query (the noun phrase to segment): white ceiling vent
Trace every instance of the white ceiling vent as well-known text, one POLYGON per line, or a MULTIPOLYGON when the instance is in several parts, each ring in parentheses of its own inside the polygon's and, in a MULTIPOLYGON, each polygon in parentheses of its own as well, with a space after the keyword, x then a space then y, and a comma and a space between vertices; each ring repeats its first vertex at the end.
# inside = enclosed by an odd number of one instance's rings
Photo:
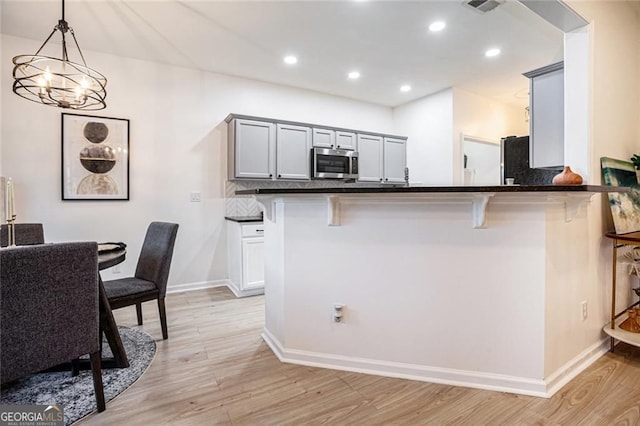
POLYGON ((465 6, 475 10, 481 13, 485 13, 494 9, 504 2, 504 0, 470 0, 463 3, 465 6))

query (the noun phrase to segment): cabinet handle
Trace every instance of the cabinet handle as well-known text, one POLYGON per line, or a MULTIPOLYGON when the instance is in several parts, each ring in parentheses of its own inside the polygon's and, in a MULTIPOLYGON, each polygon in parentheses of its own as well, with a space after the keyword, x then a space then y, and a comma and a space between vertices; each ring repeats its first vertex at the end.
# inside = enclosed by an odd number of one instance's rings
POLYGON ((337 145, 338 150, 340 147, 340 145, 337 145))
POLYGON ((262 229, 256 229, 256 232, 264 232, 264 230, 262 229))
POLYGON ((273 174, 269 174, 269 178, 272 178, 273 176, 273 174))
POLYGON ((380 182, 383 182, 383 179, 381 177, 380 182))
POLYGON ((385 181, 388 181, 388 178, 385 178, 385 181))
POLYGON ((276 177, 281 178, 282 177, 281 174, 277 174, 279 175, 276 177))

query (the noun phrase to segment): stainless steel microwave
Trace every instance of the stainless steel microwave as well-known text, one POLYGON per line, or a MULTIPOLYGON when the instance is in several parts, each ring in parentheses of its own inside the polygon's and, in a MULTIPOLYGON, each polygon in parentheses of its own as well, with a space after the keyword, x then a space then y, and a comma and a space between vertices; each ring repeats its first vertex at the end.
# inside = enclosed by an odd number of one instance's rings
POLYGON ((338 149, 313 148, 311 157, 312 159, 312 177, 316 179, 358 179, 358 153, 354 151, 338 149))

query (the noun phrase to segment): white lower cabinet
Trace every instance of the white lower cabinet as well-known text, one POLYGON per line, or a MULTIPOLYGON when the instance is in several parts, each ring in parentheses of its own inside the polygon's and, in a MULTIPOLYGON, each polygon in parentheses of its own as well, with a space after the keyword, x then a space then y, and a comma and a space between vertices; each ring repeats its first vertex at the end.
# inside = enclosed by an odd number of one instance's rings
POLYGON ((237 297, 249 296, 264 293, 264 226, 262 222, 239 222, 227 220, 228 263, 230 288, 237 297))

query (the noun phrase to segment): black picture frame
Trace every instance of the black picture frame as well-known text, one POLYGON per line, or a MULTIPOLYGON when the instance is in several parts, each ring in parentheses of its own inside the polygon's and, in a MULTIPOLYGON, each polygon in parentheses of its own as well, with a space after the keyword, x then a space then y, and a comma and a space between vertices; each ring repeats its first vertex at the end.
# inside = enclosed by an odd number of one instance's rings
POLYGON ((80 201, 85 200, 102 200, 106 201, 121 200, 128 201, 130 197, 129 183, 130 167, 129 134, 130 130, 130 123, 128 119, 68 113, 61 113, 61 190, 62 200, 80 201))

